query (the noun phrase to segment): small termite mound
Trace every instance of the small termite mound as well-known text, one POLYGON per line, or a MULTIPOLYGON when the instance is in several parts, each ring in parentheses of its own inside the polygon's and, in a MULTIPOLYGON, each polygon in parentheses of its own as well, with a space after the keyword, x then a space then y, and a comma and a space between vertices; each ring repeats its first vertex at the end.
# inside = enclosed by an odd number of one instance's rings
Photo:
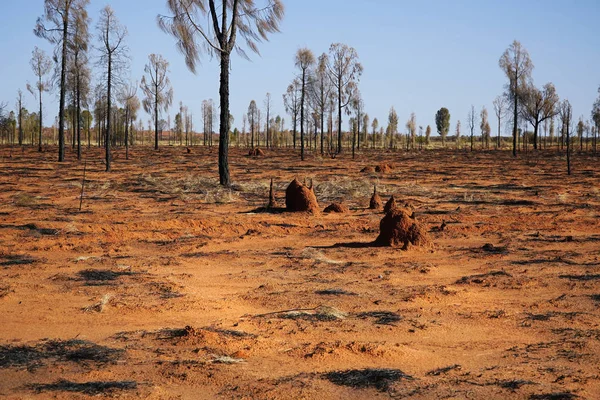
POLYGON ((302 212, 319 213, 319 206, 312 185, 309 187, 301 183, 295 178, 289 185, 286 190, 286 210, 290 212, 302 212))
POLYGON ((250 150, 248 155, 252 157, 261 157, 265 156, 265 155, 264 151, 259 148, 255 148, 250 150))
POLYGON ((371 166, 367 166, 360 170, 361 173, 374 173, 376 169, 371 166))
POLYGON ((415 219, 410 217, 405 211, 398 209, 394 209, 386 214, 380 223, 380 233, 375 242, 378 245, 395 247, 402 246, 402 250, 406 250, 410 244, 417 246, 422 246, 427 245, 430 241, 425 230, 415 219))
POLYGON ((375 168, 375 172, 382 173, 388 173, 392 171, 393 169, 393 167, 389 164, 384 163, 384 164, 377 165, 375 168))
POLYGON ((374 186, 374 191, 369 204, 369 208, 375 210, 379 210, 381 209, 383 204, 382 201, 381 197, 378 195, 376 186, 374 186))
POLYGON ((398 206, 395 198, 393 194, 388 201, 386 203, 384 207, 384 211, 386 214, 390 212, 391 211, 395 210, 399 207, 398 206))
POLYGON ((325 208, 323 212, 326 213, 348 213, 349 211, 348 207, 342 203, 336 203, 334 202, 325 208))

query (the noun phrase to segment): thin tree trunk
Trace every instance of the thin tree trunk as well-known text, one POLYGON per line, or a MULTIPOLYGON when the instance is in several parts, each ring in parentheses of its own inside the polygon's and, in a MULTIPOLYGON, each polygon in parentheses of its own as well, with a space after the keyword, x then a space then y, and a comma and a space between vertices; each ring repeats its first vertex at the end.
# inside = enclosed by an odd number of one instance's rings
MULTIPOLYGON (((39 90, 39 123, 38 152, 42 152, 42 141, 43 121, 43 116, 42 112, 43 108, 42 107, 42 90, 39 90)), ((41 78, 40 80, 40 88, 41 86, 41 78)))
POLYGON ((105 145, 105 150, 106 172, 111 172, 111 130, 111 96, 112 60, 112 56, 110 53, 108 56, 108 64, 107 87, 107 117, 106 122, 105 145))

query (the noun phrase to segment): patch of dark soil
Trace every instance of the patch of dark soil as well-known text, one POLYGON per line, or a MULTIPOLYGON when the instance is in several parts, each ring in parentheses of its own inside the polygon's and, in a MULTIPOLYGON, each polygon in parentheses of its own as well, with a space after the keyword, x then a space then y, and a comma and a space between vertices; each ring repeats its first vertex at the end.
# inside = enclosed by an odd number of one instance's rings
POLYGON ((122 276, 130 276, 135 274, 130 271, 117 271, 94 269, 87 269, 78 272, 78 276, 80 281, 85 281, 86 286, 96 286, 107 285, 117 280, 122 276))
POLYGON ((513 276, 504 271, 493 271, 483 274, 477 274, 463 277, 456 281, 456 284, 472 284, 470 283, 479 284, 484 284, 489 282, 490 278, 503 277, 511 277, 513 276))
POLYGON ((554 393, 538 394, 534 394, 530 395, 529 400, 571 400, 580 397, 570 392, 552 392, 554 393))
POLYGON ((460 370, 461 366, 459 364, 455 364, 453 365, 436 369, 427 372, 426 375, 431 376, 438 376, 446 373, 453 370, 460 370))
POLYGON ((536 383, 531 381, 525 380, 517 379, 515 380, 502 380, 497 382, 496 384, 502 388, 512 390, 514 391, 520 388, 525 385, 532 385, 536 383))
POLYGON ((82 393, 89 395, 109 394, 119 390, 133 390, 138 388, 137 382, 133 381, 95 381, 79 383, 66 380, 61 380, 50 384, 33 384, 28 387, 38 393, 53 391, 71 392, 82 393))
POLYGON ((11 367, 32 369, 44 365, 45 361, 52 360, 62 362, 72 362, 80 364, 86 364, 91 363, 97 365, 102 365, 116 362, 124 354, 124 350, 111 348, 83 340, 72 339, 64 341, 60 340, 55 340, 43 341, 34 345, 4 346, 0 346, 0 368, 11 368, 11 367))
POLYGON ((9 254, 7 255, 0 255, 0 266, 6 267, 16 265, 27 265, 35 263, 39 260, 33 257, 26 255, 13 255, 9 254))
POLYGON ((600 278, 600 274, 594 274, 576 275, 572 275, 569 274, 565 275, 560 275, 559 278, 572 280, 573 281, 586 281, 599 280, 600 278))
POLYGON ((494 246, 493 244, 487 243, 481 247, 481 250, 487 253, 496 254, 508 254, 508 250, 507 247, 503 246, 494 246))
POLYGON ((323 289, 325 290, 321 290, 315 291, 316 294, 321 295, 333 295, 338 296, 343 295, 356 296, 357 294, 358 293, 350 292, 346 291, 342 289, 323 289))
POLYGON ((372 311, 370 312, 365 312, 357 314, 357 317, 362 319, 371 318, 375 319, 374 323, 380 325, 395 325, 393 324, 402 320, 402 316, 394 312, 388 311, 372 311))
POLYGON ((330 372, 323 374, 324 378, 337 385, 343 386, 347 386, 355 388, 374 388, 380 391, 388 391, 393 383, 401 380, 402 379, 412 379, 412 377, 397 369, 376 369, 366 368, 368 369, 339 371, 330 372))

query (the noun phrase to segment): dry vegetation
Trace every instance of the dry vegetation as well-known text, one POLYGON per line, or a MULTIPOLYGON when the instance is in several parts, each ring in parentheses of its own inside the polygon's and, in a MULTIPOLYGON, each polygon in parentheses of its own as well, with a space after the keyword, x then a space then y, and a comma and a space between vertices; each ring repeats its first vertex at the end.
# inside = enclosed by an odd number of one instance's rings
POLYGON ((592 399, 600 397, 600 333, 598 307, 600 300, 600 199, 597 158, 574 155, 574 176, 565 176, 565 161, 550 151, 513 160, 508 153, 480 152, 365 153, 352 162, 346 155, 334 159, 309 157, 302 164, 291 151, 266 152, 262 157, 247 157, 247 151, 232 149, 232 188, 220 188, 215 172, 216 152, 201 148, 163 148, 158 152, 134 148, 129 162, 117 151, 112 174, 104 173, 99 149, 91 149, 82 212, 78 211, 82 165, 72 162, 56 165, 54 150, 39 154, 28 148, 22 153, 3 148, 0 154, 0 397, 11 399, 109 397, 163 399, 232 398, 389 398, 592 399), (412 214, 430 243, 427 247, 390 248, 373 246, 384 213, 368 208, 375 184, 384 204, 393 193, 398 205, 412 214), (264 212, 272 177, 278 206, 283 207, 285 188, 295 177, 312 185, 321 210, 330 203, 341 203, 350 210, 344 213, 306 213, 264 212))

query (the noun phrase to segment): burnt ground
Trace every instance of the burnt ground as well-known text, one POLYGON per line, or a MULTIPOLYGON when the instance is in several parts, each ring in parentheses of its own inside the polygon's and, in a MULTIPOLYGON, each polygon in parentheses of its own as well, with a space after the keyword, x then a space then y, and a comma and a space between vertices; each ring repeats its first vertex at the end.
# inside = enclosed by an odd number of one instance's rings
POLYGON ((565 160, 552 150, 513 159, 508 152, 433 151, 410 153, 361 152, 355 161, 344 155, 333 159, 309 156, 303 164, 291 150, 267 151, 264 157, 249 158, 243 149, 231 149, 232 188, 220 188, 216 174, 217 149, 162 148, 159 153, 134 147, 130 161, 117 149, 112 174, 103 173, 100 149, 87 150, 87 179, 82 211, 78 211, 83 165, 72 160, 58 165, 54 148, 45 152, 0 150, 0 398, 86 398, 90 396, 162 399, 229 398, 441 398, 592 399, 600 397, 600 209, 599 160, 589 155, 574 154, 574 175, 566 176, 565 160), (401 206, 408 206, 428 233, 434 245, 406 250, 372 246, 383 214, 367 209, 374 184, 385 203, 393 193, 401 206), (263 211, 272 177, 279 207, 283 207, 285 187, 294 177, 313 182, 321 209, 333 202, 344 202, 350 213, 313 215, 263 211), (360 173, 365 166, 394 165, 388 173, 360 173))

